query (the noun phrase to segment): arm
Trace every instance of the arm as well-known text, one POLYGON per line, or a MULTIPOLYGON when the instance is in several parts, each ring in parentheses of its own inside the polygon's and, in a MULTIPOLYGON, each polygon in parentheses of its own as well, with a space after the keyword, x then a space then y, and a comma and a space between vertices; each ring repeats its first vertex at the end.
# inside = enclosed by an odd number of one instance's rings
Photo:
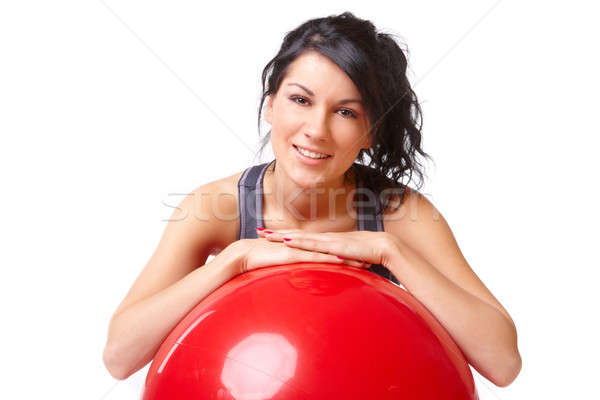
POLYGON ((412 250, 400 245, 393 247, 388 257, 390 261, 389 268, 408 290, 413 295, 435 316, 446 329, 463 352, 469 363, 486 378, 498 386, 507 386, 515 379, 521 368, 521 359, 517 347, 517 334, 515 326, 504 314, 495 307, 464 289, 446 277, 437 269, 412 250))
MULTIPOLYGON (((227 248, 208 264, 204 265, 213 248, 218 247, 218 243, 226 243, 226 237, 219 237, 219 233, 225 231, 223 222, 212 213, 212 194, 225 191, 217 181, 200 187, 184 198, 174 212, 154 253, 111 318, 103 358, 106 367, 112 376, 118 379, 124 379, 142 367, 150 361, 161 343, 177 322, 199 301, 231 277, 237 260, 225 255, 227 248)), ((237 210, 236 202, 226 202, 223 206, 232 210, 237 210)))
POLYGON ((232 249, 240 242, 235 242, 205 265, 193 271, 174 284, 151 296, 140 301, 117 314, 111 320, 109 330, 109 339, 103 355, 105 364, 113 377, 120 380, 125 379, 140 369, 152 360, 158 349, 166 337, 180 320, 199 302, 217 288, 235 276, 239 270, 240 253, 232 249))
POLYGON ((413 295, 430 310, 448 331, 461 349, 470 364, 485 377, 498 386, 508 386, 517 376, 521 368, 521 359, 517 345, 517 334, 515 324, 504 308, 479 279, 469 266, 462 254, 446 221, 430 202, 419 194, 411 194, 403 209, 399 209, 395 219, 390 217, 391 221, 385 223, 386 229, 390 234, 388 249, 384 257, 384 263, 413 295), (398 218, 399 214, 406 218, 398 218), (407 214, 408 206, 411 212, 407 214))
POLYGON ((384 217, 385 232, 374 232, 362 231, 317 233, 300 230, 278 230, 267 235, 263 231, 260 235, 271 241, 283 241, 288 246, 342 256, 351 259, 373 264, 378 263, 388 268, 419 301, 424 304, 448 331, 462 351, 470 364, 489 380, 498 386, 507 386, 514 380, 521 368, 521 359, 518 351, 516 329, 511 317, 471 269, 462 255, 447 223, 430 202, 419 194, 410 194, 406 201, 395 211, 384 217))
MULTIPOLYGON (((210 262, 204 265, 209 249, 213 248, 215 243, 226 243, 227 237, 214 240, 220 233, 226 230, 212 210, 212 203, 203 201, 200 205, 202 216, 208 216, 208 220, 200 222, 188 214, 188 210, 197 210, 194 203, 196 197, 192 194, 184 199, 173 215, 154 254, 112 317, 109 326, 108 337, 103 356, 104 362, 111 375, 117 379, 125 379, 151 361, 161 344, 178 322, 198 303, 217 288, 237 275, 254 268, 296 262, 341 262, 336 256, 288 248, 278 243, 270 243, 261 239, 243 239, 230 244, 210 262)), ((237 211, 237 202, 219 202, 220 215, 231 215, 237 211)), ((199 188, 202 193, 224 193, 220 188, 199 188)))

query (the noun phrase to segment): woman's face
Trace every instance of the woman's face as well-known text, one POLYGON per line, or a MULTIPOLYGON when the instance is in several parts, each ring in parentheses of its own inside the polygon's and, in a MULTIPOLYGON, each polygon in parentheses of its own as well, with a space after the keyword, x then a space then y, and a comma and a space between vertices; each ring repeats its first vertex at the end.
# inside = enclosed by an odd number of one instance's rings
POLYGON ((267 97, 267 106, 265 112, 265 119, 271 126, 271 141, 278 168, 282 168, 284 173, 299 186, 309 188, 320 184, 338 182, 355 160, 359 151, 370 147, 368 115, 360 102, 362 100, 358 90, 348 76, 331 60, 317 52, 309 52, 301 55, 289 65, 288 71, 276 94, 267 97), (310 150, 321 155, 327 154, 326 158, 314 159, 315 154, 302 155, 298 147, 310 150))

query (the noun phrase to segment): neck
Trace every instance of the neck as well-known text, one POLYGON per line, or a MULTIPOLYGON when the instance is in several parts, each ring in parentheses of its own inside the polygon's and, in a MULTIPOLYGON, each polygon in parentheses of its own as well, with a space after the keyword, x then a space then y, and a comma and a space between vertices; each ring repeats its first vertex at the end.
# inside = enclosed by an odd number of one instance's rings
POLYGON ((349 172, 350 182, 345 182, 343 175, 334 181, 324 182, 309 188, 300 187, 289 178, 281 167, 277 168, 272 164, 266 169, 263 183, 264 189, 264 194, 270 196, 277 215, 286 220, 295 221, 295 225, 301 228, 306 223, 327 219, 332 221, 342 216, 348 215, 353 204, 349 197, 355 186, 354 181, 355 177, 352 167, 349 172))

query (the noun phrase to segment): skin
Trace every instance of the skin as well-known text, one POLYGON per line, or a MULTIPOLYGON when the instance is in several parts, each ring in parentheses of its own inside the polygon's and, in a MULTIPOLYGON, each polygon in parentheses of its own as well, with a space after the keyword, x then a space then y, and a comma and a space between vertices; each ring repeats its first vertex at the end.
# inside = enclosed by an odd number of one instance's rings
POLYGON ((521 368, 515 325, 508 313, 479 279, 463 256, 445 219, 424 196, 407 189, 406 199, 396 211, 385 210, 383 232, 358 231, 354 210, 346 201, 353 188, 353 182, 344 184, 343 176, 361 149, 369 146, 367 117, 357 103, 339 104, 341 99, 359 98, 357 89, 342 70, 325 57, 312 53, 303 55, 294 61, 278 93, 268 100, 265 117, 272 126, 272 142, 278 168, 264 175, 263 216, 266 228, 257 239, 237 240, 239 224, 236 214, 238 209, 237 186, 241 173, 204 185, 185 198, 175 211, 155 252, 112 317, 103 358, 110 372, 118 379, 124 379, 150 361, 165 337, 195 304, 232 277, 251 269, 288 262, 328 262, 361 267, 379 263, 392 271, 406 289, 432 313, 447 330, 472 366, 485 377, 498 386, 510 385, 521 368), (319 166, 304 166, 297 158, 292 143, 314 147, 334 156, 319 166), (310 97, 298 87, 289 89, 287 83, 299 82, 314 93, 310 97), (348 110, 358 113, 359 119, 348 119, 348 110), (291 100, 292 95, 304 95, 305 100, 291 100), (342 191, 340 196, 331 196, 330 190, 342 191), (206 264, 208 254, 216 254, 215 258, 206 264), (207 201, 196 201, 206 194, 210 194, 207 201))
POLYGON ((316 52, 309 52, 301 55, 292 63, 276 94, 268 96, 264 119, 272 126, 271 139, 273 151, 277 161, 275 172, 265 174, 264 185, 265 194, 273 194, 267 201, 282 218, 291 220, 296 227, 305 226, 306 219, 319 220, 334 215, 347 214, 346 198, 354 186, 343 184, 343 175, 352 165, 361 149, 370 147, 369 125, 368 118, 361 104, 356 102, 340 104, 343 99, 362 99, 356 87, 346 74, 332 61, 316 52), (318 150, 333 156, 319 165, 311 166, 298 161, 294 144, 318 150), (329 202, 336 190, 339 195, 334 199, 335 207, 330 207, 329 202), (310 95, 296 83, 306 88, 315 95, 310 95))
POLYGON ((355 210, 348 208, 346 198, 354 186, 344 183, 343 175, 351 166, 360 150, 370 146, 368 117, 359 103, 338 104, 343 99, 360 99, 359 92, 346 74, 327 58, 317 53, 304 53, 293 62, 276 95, 268 97, 265 118, 272 126, 271 138, 277 166, 274 172, 267 172, 264 177, 265 215, 280 217, 273 219, 265 218, 266 229, 258 232, 260 238, 290 247, 341 256, 348 265, 381 264, 393 272, 407 290, 429 309, 449 332, 471 365, 486 378, 498 386, 508 386, 520 372, 522 361, 518 350, 516 326, 509 314, 474 272, 464 257, 446 220, 430 201, 419 193, 408 189, 405 202, 395 211, 386 210, 384 217, 384 232, 356 231, 355 210), (306 166, 298 160, 292 143, 314 148, 333 156, 324 163, 314 166, 306 166), (299 83, 314 93, 310 96, 301 88, 289 83, 299 83), (343 194, 330 203, 335 190, 343 194), (351 110, 358 118, 348 118, 348 112, 342 110, 351 110))

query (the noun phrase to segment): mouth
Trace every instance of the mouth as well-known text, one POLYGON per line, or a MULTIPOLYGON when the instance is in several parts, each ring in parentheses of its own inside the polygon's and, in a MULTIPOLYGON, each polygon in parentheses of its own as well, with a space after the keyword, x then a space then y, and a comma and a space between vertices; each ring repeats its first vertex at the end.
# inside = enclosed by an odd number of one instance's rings
POLYGON ((316 152, 314 152, 305 148, 297 146, 298 145, 293 144, 293 146, 298 154, 304 157, 305 158, 313 160, 324 160, 332 157, 332 155, 324 153, 316 152))

